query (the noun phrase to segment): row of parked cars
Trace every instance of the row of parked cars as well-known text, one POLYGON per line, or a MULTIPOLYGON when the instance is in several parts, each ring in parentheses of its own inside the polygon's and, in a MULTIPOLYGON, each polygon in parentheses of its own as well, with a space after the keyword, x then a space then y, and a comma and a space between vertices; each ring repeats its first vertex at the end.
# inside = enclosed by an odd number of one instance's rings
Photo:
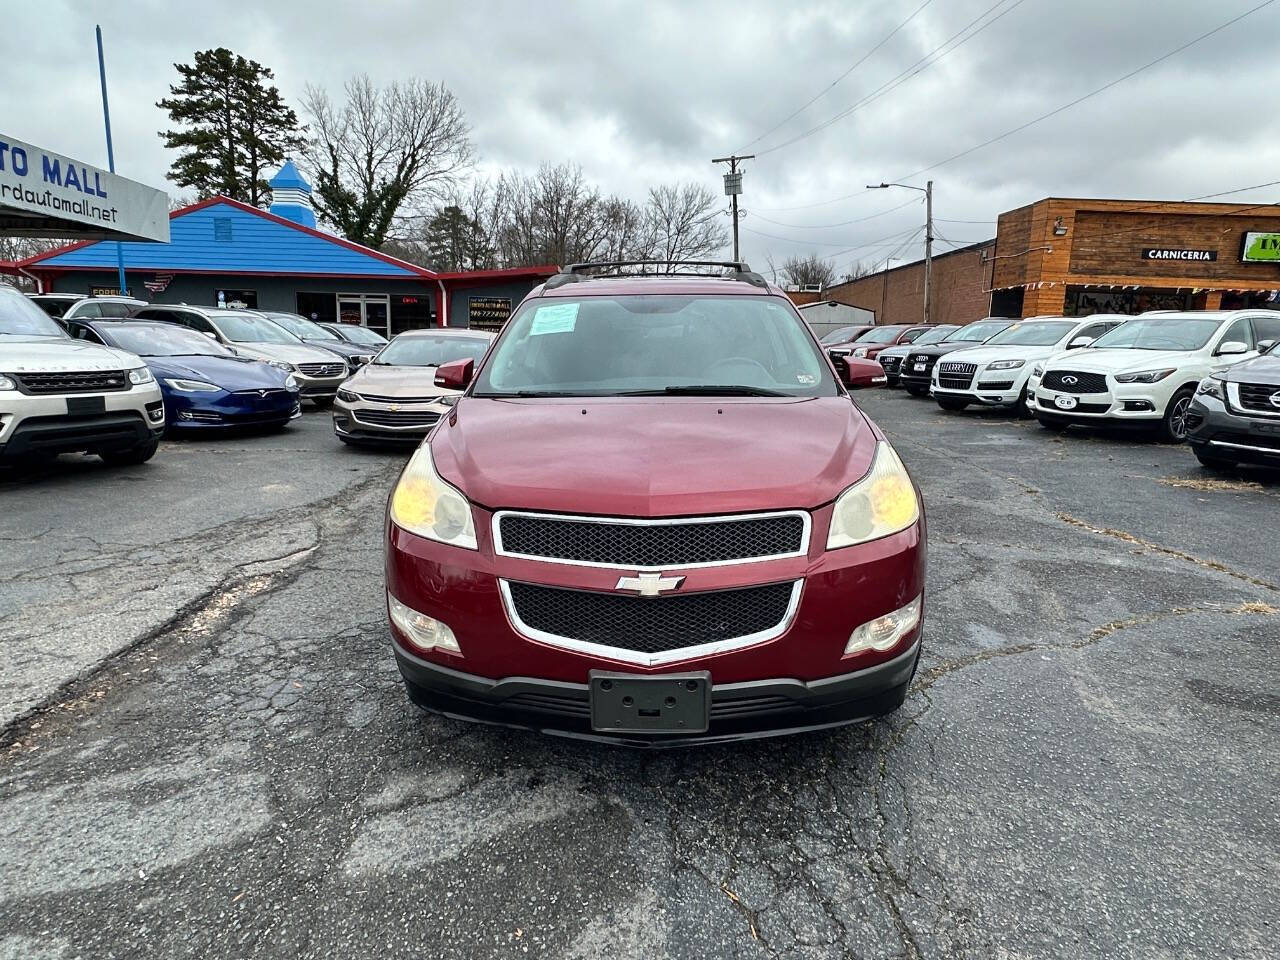
POLYGON ((972 406, 1004 408, 1036 419, 1047 429, 1063 430, 1073 426, 1127 426, 1153 429, 1165 442, 1188 442, 1201 463, 1217 469, 1245 462, 1280 466, 1280 312, 1264 310, 1230 311, 1158 311, 1136 315, 1095 315, 1084 318, 1036 317, 1025 319, 990 317, 962 326, 890 326, 869 328, 827 348, 839 371, 852 382, 861 362, 875 358, 888 385, 899 384, 915 396, 932 396, 941 408, 957 412, 972 406))
POLYGON ((374 331, 348 324, 317 323, 289 313, 153 304, 121 297, 25 296, 9 285, 0 288, 0 461, 39 458, 66 452, 92 452, 112 463, 141 463, 153 456, 165 431, 194 432, 249 427, 278 428, 301 416, 303 402, 332 411, 335 434, 344 442, 419 441, 458 391, 434 385, 434 368, 452 359, 482 356, 491 335, 468 331, 412 331, 389 342, 374 331))

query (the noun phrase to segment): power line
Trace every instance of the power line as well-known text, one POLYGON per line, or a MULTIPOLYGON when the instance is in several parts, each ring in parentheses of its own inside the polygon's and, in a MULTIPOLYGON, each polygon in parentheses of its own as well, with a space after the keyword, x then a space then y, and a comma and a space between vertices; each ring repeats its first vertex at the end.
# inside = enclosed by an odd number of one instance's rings
MULTIPOLYGON (((791 238, 774 235, 753 230, 744 226, 741 230, 755 235, 785 242, 808 246, 841 246, 844 241, 837 243, 826 241, 816 241, 807 239, 791 238)), ((839 256, 850 251, 860 249, 865 246, 879 245, 884 241, 895 241, 908 231, 902 231, 861 245, 849 247, 830 256, 839 256)), ((915 231, 914 227, 909 229, 915 231)))
POLYGON ((790 121, 831 90, 851 74, 854 70, 868 59, 914 19, 920 13, 935 0, 926 0, 921 5, 843 73, 819 92, 786 117, 748 143, 743 149, 748 149, 790 121))
POLYGON ((893 78, 849 107, 815 126, 789 139, 759 151, 758 156, 763 156, 784 148, 819 132, 883 96, 928 68, 976 36, 1022 4, 1026 0, 1014 0, 1011 5, 980 26, 974 27, 1010 0, 998 0, 994 4, 951 37, 893 78))
POLYGON ((884 216, 902 209, 908 206, 919 204, 923 200, 912 198, 903 203, 878 213, 833 224, 793 224, 775 221, 750 211, 753 215, 766 222, 779 226, 797 229, 825 229, 845 226, 864 222, 884 216))

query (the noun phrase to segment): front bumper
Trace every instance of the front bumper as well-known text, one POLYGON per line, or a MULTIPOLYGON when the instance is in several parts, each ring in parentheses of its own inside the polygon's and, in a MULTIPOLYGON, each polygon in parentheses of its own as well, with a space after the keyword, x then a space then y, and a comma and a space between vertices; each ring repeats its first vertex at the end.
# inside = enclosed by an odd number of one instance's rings
MULTIPOLYGON (((946 397, 965 400, 970 403, 998 407, 1016 407, 1023 398, 1023 391, 1029 377, 1029 370, 1016 368, 991 371, 981 364, 965 388, 944 386, 941 379, 940 365, 935 365, 930 388, 935 398, 946 397)), ((964 378, 959 376, 956 381, 964 378)))
POLYGON ((440 402, 383 402, 364 399, 350 401, 337 397, 332 411, 335 434, 340 438, 354 441, 419 443, 441 418, 446 416, 452 408, 440 402))
POLYGON ((1076 423, 1104 423, 1110 425, 1150 426, 1163 418, 1169 400, 1168 389, 1156 392, 1150 384, 1116 385, 1106 392, 1083 394, 1072 394, 1046 389, 1037 382, 1033 390, 1028 389, 1028 406, 1036 416, 1049 421, 1076 423), (1060 398, 1069 405, 1065 407, 1060 404, 1060 398))
POLYGON ((0 392, 0 458, 16 458, 37 453, 99 452, 124 449, 147 441, 163 432, 165 425, 165 413, 160 388, 153 382, 102 394, 64 395, 32 395, 11 391, 0 392), (69 401, 99 399, 102 403, 102 412, 69 414, 69 401))
POLYGON ((302 399, 321 399, 334 397, 342 383, 350 376, 346 373, 331 377, 312 377, 295 371, 293 375, 299 386, 300 395, 302 399))
POLYGON ((185 430, 224 430, 238 427, 273 426, 286 423, 301 416, 300 397, 298 391, 282 390, 269 390, 264 397, 257 390, 209 393, 186 393, 175 390, 165 393, 166 418, 170 429, 185 430))
POLYGON ((1208 457, 1267 466, 1280 466, 1280 416, 1251 416, 1229 408, 1213 396, 1197 395, 1188 412, 1189 433, 1186 441, 1199 452, 1208 457))

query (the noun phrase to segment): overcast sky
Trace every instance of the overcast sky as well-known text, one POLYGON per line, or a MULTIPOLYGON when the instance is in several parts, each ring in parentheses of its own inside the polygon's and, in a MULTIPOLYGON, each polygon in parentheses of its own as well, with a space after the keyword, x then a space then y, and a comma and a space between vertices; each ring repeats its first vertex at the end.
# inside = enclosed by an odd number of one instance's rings
MULTIPOLYGON (((284 96, 296 105, 307 82, 338 92, 347 76, 366 71, 378 82, 415 75, 446 83, 466 108, 483 171, 572 161, 605 190, 641 199, 652 184, 686 178, 722 188, 711 158, 735 151, 762 154, 745 165, 743 255, 759 267, 797 253, 833 255, 837 266, 921 253, 897 239, 924 220, 909 191, 862 191, 867 183, 907 176, 1069 102, 1258 5, 1262 0, 934 0, 839 83, 830 85, 902 23, 924 0, 739 2, 441 3, 418 0, 220 2, 45 0, 8 6, 0 39, 0 132, 105 166, 93 27, 103 26, 119 173, 176 192, 164 178, 170 158, 157 135, 168 119, 154 105, 194 51, 222 45, 273 68, 284 96), (844 112, 964 29, 989 25, 924 71, 812 136, 768 153, 763 152, 844 112), (763 138, 757 139, 821 91, 816 102, 763 138)), ((939 234, 958 244, 994 236, 994 222, 998 213, 1050 195, 1180 200, 1280 178, 1280 138, 1271 109, 1280 80, 1280 4, 1274 4, 1124 83, 1029 129, 911 180, 934 179, 939 234)), ((1275 188, 1226 198, 1257 203, 1280 198, 1275 188)))

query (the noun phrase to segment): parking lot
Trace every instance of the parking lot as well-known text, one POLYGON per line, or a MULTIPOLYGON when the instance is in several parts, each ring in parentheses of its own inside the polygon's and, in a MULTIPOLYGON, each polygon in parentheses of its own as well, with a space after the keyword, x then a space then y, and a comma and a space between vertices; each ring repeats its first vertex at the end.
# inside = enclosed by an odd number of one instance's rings
POLYGON ((887 720, 831 733, 649 754, 424 716, 406 700, 388 647, 381 563, 383 502, 405 454, 345 449, 333 439, 328 415, 311 411, 282 434, 164 445, 149 465, 115 469, 72 456, 37 474, 0 477, 0 638, 0 876, 0 957, 597 957, 1177 957, 1270 955, 1280 926, 1276 873, 1280 828, 1276 805, 1280 614, 1279 477, 1261 472, 1209 475, 1185 449, 1115 435, 1049 434, 1034 422, 979 412, 948 414, 894 390, 857 396, 898 447, 925 494, 931 545, 924 659, 905 707, 887 720))

